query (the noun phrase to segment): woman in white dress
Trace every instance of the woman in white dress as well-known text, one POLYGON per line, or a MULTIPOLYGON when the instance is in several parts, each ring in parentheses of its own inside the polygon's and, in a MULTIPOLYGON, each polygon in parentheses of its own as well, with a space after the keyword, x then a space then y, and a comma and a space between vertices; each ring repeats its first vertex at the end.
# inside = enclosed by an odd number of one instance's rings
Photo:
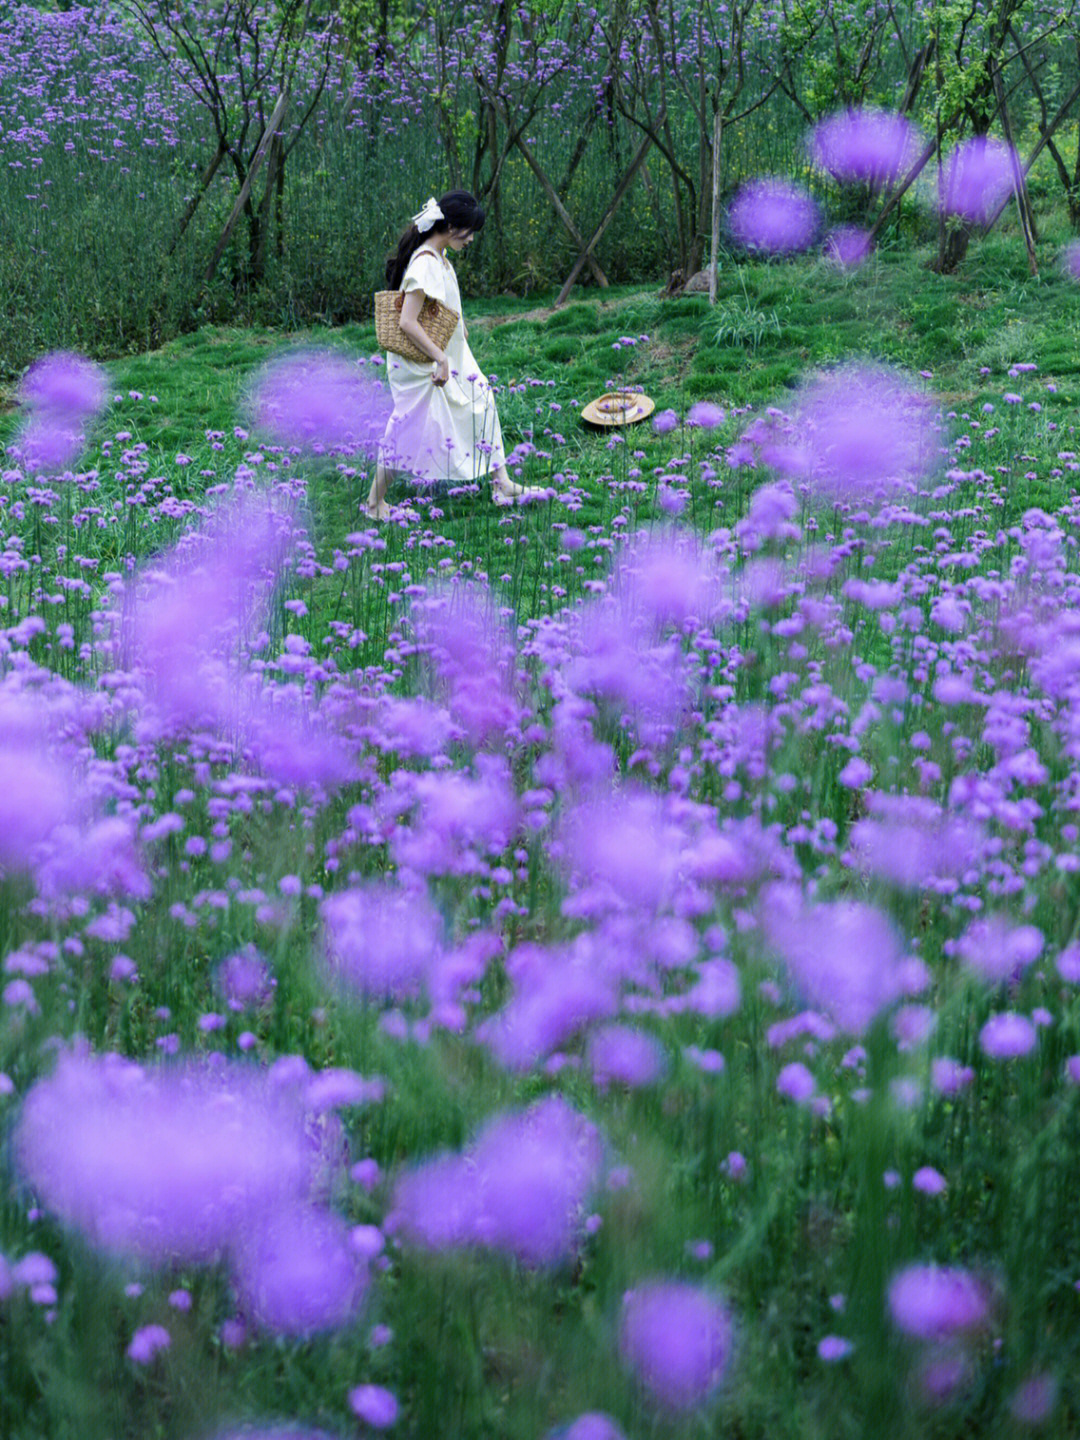
POLYGON ((431 198, 404 234, 386 266, 387 287, 405 294, 399 319, 402 332, 430 357, 430 362, 414 362, 392 353, 386 354, 387 374, 394 407, 380 449, 376 472, 364 510, 371 519, 386 520, 390 512, 385 498, 391 470, 404 470, 420 483, 470 484, 490 475, 493 501, 504 504, 537 491, 513 482, 507 473, 500 425, 493 393, 470 348, 456 276, 445 251, 463 251, 484 223, 484 212, 471 193, 456 190, 437 200, 431 198), (426 296, 448 305, 462 317, 443 351, 422 329, 418 320, 426 296))

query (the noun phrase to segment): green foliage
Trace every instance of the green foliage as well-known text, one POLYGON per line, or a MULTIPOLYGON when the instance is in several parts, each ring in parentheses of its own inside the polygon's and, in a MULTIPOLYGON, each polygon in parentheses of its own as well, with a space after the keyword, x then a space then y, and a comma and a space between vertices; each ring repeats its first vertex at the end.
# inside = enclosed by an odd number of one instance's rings
MULTIPOLYGON (((1057 1365, 1063 1388, 1060 1434, 1070 1434, 1077 1411, 1075 1293, 1080 1227, 1070 1160, 1080 1142, 1080 1092, 1059 1087, 1064 1058, 1080 1046, 1080 1009, 1051 970, 1019 980, 1009 1003, 1056 1005, 1059 1022, 1042 1033, 1040 1061, 988 1072, 974 1039, 992 998, 955 979, 937 900, 895 901, 896 918, 950 997, 939 1010, 940 1043, 980 1070, 979 1099, 930 1097, 909 1111, 887 1102, 891 1081, 924 1075, 924 1050, 891 1056, 883 1033, 868 1038, 867 1078, 841 1063, 843 1042, 823 1042, 818 1054, 834 1108, 817 1120, 779 1100, 766 1030, 777 1013, 758 986, 776 978, 750 931, 729 927, 744 982, 742 1009, 728 1021, 675 1013, 658 1024, 673 1068, 663 1091, 598 1095, 572 1066, 544 1080, 510 1078, 458 1037, 438 1031, 427 1045, 391 1042, 372 1011, 327 1001, 310 963, 318 906, 306 892, 272 925, 238 903, 195 908, 191 896, 227 895, 220 867, 171 841, 156 857, 170 879, 139 910, 132 943, 140 984, 125 990, 105 978, 116 947, 93 939, 35 988, 45 1011, 0 1026, 0 1067, 22 1094, 62 1033, 147 1058, 167 1032, 200 1054, 236 1051, 241 1018, 210 1037, 198 1018, 219 1003, 210 978, 217 960, 248 940, 268 950, 278 982, 272 1008, 250 1021, 262 1059, 301 1049, 314 1066, 347 1065, 388 1079, 387 1103, 344 1115, 342 1141, 393 1176, 405 1160, 460 1146, 493 1111, 553 1086, 602 1119, 613 1158, 633 1164, 635 1183, 598 1201, 604 1222, 574 1264, 547 1276, 478 1255, 418 1259, 394 1248, 364 1320, 340 1336, 297 1345, 254 1335, 237 1351, 219 1339, 234 1304, 223 1267, 161 1275, 102 1261, 29 1210, 29 1199, 6 1183, 0 1191, 0 1250, 15 1257, 37 1248, 60 1259, 59 1300, 51 1322, 21 1294, 0 1312, 0 1431, 22 1440, 188 1440, 222 1415, 301 1417, 334 1433, 355 1433, 345 1397, 355 1383, 389 1384, 400 1397, 414 1435, 452 1440, 536 1440, 584 1409, 607 1409, 630 1436, 857 1440, 884 1420, 895 1440, 961 1440, 1006 1433, 996 1421, 1016 1384, 1035 1366, 1057 1365), (684 1422, 661 1419, 629 1385, 618 1362, 616 1324, 625 1289, 656 1273, 694 1275, 722 1288, 741 1318, 737 1370, 712 1411, 684 1422), (914 1255, 987 1265, 1002 1288, 1002 1347, 971 1394, 927 1418, 899 1381, 912 1357, 881 1325, 880 1275, 914 1255), (167 1323, 174 1343, 152 1371, 129 1364, 123 1350, 136 1325, 167 1323), (850 1365, 823 1367, 815 1349, 821 1335, 866 1323, 850 1365), (914 1170, 930 1163, 949 1176, 941 1202, 913 1191, 914 1170), (725 1073, 706 1076, 684 1054, 687 1046, 723 1048, 725 1073), (749 1158, 747 1181, 737 1185, 721 1166, 733 1149, 749 1158), (376 1350, 370 1327, 393 1324, 394 1342, 376 1350), (714 1246, 707 1262, 686 1254, 692 1239, 714 1246), (178 1285, 191 1291, 190 1312, 169 1305, 178 1285), (171 907, 186 899, 195 923, 180 925, 171 907)), ((497 514, 477 495, 393 491, 414 518, 379 532, 380 550, 352 545, 369 476, 361 467, 304 468, 314 570, 288 576, 283 595, 307 608, 281 612, 280 625, 342 670, 378 666, 405 622, 401 593, 449 560, 459 576, 481 569, 517 623, 561 610, 607 569, 610 536, 658 520, 657 480, 689 455, 687 519, 707 534, 737 525, 754 482, 734 472, 714 491, 700 483, 702 458, 722 471, 724 451, 754 416, 731 410, 785 404, 798 377, 853 352, 934 370, 933 387, 962 427, 993 403, 1002 427, 983 464, 1014 467, 994 523, 1005 534, 1034 503, 1056 506, 1073 487, 1057 456, 1075 446, 1080 290, 1056 273, 1034 284, 1012 263, 1009 236, 975 250, 963 276, 931 276, 915 254, 882 254, 848 277, 813 259, 721 270, 721 304, 766 312, 784 305, 784 345, 716 344, 717 315, 700 296, 660 300, 654 287, 618 286, 554 312, 511 296, 468 308, 472 342, 484 369, 501 376, 500 411, 507 443, 533 442, 521 475, 570 499, 497 514), (730 411, 719 431, 632 429, 621 446, 581 426, 574 413, 615 365, 666 409, 706 396, 730 411), (1002 413, 1007 365, 1035 361, 1043 410, 1002 413), (333 639, 343 621, 368 637, 350 649, 333 639)), ((97 487, 72 498, 101 512, 79 543, 101 570, 161 553, 181 525, 128 502, 111 435, 127 433, 151 476, 194 503, 252 454, 242 397, 247 376, 284 341, 278 331, 206 326, 153 352, 114 360, 108 370, 116 401, 88 451, 97 487)), ((352 796, 316 823, 290 797, 228 821, 237 844, 230 874, 273 895, 283 875, 333 885, 317 862, 326 836, 346 827, 352 796)), ((842 849, 857 803, 837 781, 837 748, 778 726, 772 768, 798 785, 770 793, 776 825, 796 826, 804 806, 834 819, 842 849)), ((558 875, 543 873, 535 851, 504 888, 516 909, 506 941, 560 934, 558 875)), ((840 693, 884 638, 873 612, 852 609, 852 643, 809 655, 824 684, 840 693)), ((945 762, 944 712, 928 705, 868 727, 863 745, 883 774, 915 728, 930 730, 945 762)), ((894 576, 927 531, 882 533, 844 515, 860 543, 847 573, 894 576)), ((1032 922, 1065 939, 1080 901, 1068 872, 1028 887, 1032 922)), ((780 656, 779 615, 751 637, 733 684, 780 715, 762 683, 780 656)), ((209 789, 174 755, 152 778, 159 810, 190 784, 192 830, 205 821, 209 789)), ((438 899, 462 934, 490 910, 468 879, 443 885, 438 899)), ((388 1194, 352 1188, 334 1201, 355 1225, 382 1222, 388 1194)), ((372 327, 356 323, 297 336, 365 356, 374 346, 372 327)), ((5 880, 0 924, 55 939, 5 880)), ((8 576, 6 625, 29 610, 41 573, 8 576)), ((961 534, 979 481, 957 480, 949 523, 961 534)), ((948 711, 951 732, 981 736, 982 706, 948 711)), ((386 858, 377 847, 350 846, 347 865, 379 874, 386 858)), ((55 618, 31 658, 61 669, 55 618)), ((735 808, 716 775, 701 774, 701 803, 735 808)), ((837 865, 821 877, 823 894, 865 884, 837 865)), ((39 535, 38 565, 56 563, 62 536, 39 535)), ((101 591, 70 618, 88 634, 101 591)), ((11 438, 18 416, 0 413, 0 441, 11 438)), ((482 1000, 494 1005, 505 981, 493 975, 482 1000)))
POLYGON ((776 309, 766 311, 751 306, 747 298, 740 301, 728 301, 719 306, 714 324, 716 343, 720 345, 728 344, 741 347, 755 353, 766 337, 781 337, 782 329, 776 309))

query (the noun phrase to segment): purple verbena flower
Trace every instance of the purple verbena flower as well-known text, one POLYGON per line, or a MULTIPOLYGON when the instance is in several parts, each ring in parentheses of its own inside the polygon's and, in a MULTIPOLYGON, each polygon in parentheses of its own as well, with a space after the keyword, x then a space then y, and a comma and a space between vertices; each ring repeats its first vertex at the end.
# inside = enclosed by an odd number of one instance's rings
POLYGON ((888 1286, 888 1308, 893 1321, 900 1330, 917 1340, 938 1342, 951 1339, 977 1329, 985 1322, 989 1313, 989 1298, 985 1287, 969 1272, 961 1268, 914 1264, 897 1273, 888 1286))
POLYGON ((372 454, 382 438, 392 408, 386 386, 367 377, 353 361, 329 352, 306 352, 271 362, 256 378, 252 393, 252 407, 257 425, 280 443, 308 448, 358 450, 372 454))
POLYGON ((765 178, 749 182, 738 192, 728 212, 728 224, 733 238, 748 250, 776 254, 792 253, 808 249, 814 242, 821 226, 821 212, 815 201, 799 186, 780 178, 765 178))
POLYGON ((944 212, 975 224, 985 224, 1013 190, 1018 162, 1014 152, 1002 142, 978 135, 957 145, 943 165, 939 179, 939 205, 944 212))
POLYGON ((730 1365, 735 1331, 730 1313, 721 1300, 702 1287, 674 1280, 646 1282, 624 1295, 619 1346, 625 1363, 652 1397, 664 1408, 678 1413, 693 1410, 704 1404, 722 1381, 730 1365))
POLYGON ((835 114, 814 127, 809 140, 810 154, 815 163, 841 183, 862 184, 877 190, 894 184, 914 160, 919 142, 918 130, 904 116, 884 111, 852 109, 835 114))

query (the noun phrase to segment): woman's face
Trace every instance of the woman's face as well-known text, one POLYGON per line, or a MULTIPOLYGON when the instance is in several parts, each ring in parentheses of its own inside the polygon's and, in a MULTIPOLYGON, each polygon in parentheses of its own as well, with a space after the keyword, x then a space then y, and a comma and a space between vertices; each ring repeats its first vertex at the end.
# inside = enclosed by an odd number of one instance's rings
POLYGON ((461 251, 472 242, 475 232, 469 230, 452 228, 449 233, 448 247, 455 251, 461 251))

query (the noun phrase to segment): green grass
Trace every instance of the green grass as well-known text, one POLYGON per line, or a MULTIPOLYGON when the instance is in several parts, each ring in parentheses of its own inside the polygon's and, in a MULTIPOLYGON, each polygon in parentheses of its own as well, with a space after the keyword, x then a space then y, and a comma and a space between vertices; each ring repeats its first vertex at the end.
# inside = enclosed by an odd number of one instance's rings
MULTIPOLYGON (((872 1435, 878 1412, 860 1409, 887 1375, 890 1434, 990 1435, 1025 1367, 1053 1361, 1070 1375, 1078 1346, 1068 1307, 1080 1240, 1068 1175, 1080 1123, 1077 1101, 1056 1082, 1080 1027, 1076 1003, 1036 976, 1024 996, 1056 1007, 1040 1062, 1018 1081, 977 1059, 975 1035, 991 1001, 954 977, 941 950, 961 922, 941 904, 870 893, 919 945, 941 981, 940 1031, 959 1058, 982 1064, 979 1108, 930 1101, 918 1115, 857 1103, 858 1077, 823 1050, 836 1109, 820 1125, 778 1099, 764 1031, 779 1014, 756 988, 776 973, 726 897, 713 898, 744 976, 743 1006, 731 1025, 684 1015, 663 1021, 672 1070, 663 1088, 597 1097, 582 1076, 561 1075, 563 1094, 603 1120, 636 1185, 602 1200, 604 1227, 575 1267, 544 1278, 488 1258, 399 1256, 364 1324, 335 1339, 295 1345, 262 1338, 233 1354, 215 1336, 231 1305, 221 1271, 147 1277, 143 1295, 123 1296, 127 1273, 101 1264, 9 1193, 0 1201, 1 1244, 17 1254, 35 1246, 63 1256, 62 1301, 53 1331, 25 1304, 10 1329, 0 1312, 0 1364, 32 1437, 187 1437, 210 1412, 301 1416, 336 1430, 347 1424, 347 1386, 385 1380, 399 1393, 414 1436, 538 1440, 550 1424, 586 1408, 610 1408, 631 1436, 701 1440, 718 1417, 667 1423, 627 1390, 614 1339, 620 1294, 649 1273, 695 1274, 723 1288, 744 1320, 735 1377, 720 1402, 732 1434, 786 1440, 872 1435), (840 1324, 827 1299, 851 1284, 852 1308, 882 1299, 874 1278, 849 1263, 882 1243, 901 1261, 919 1255, 1002 1268, 1016 1309, 1001 1316, 1005 1359, 984 1366, 982 1387, 939 1417, 905 1408, 899 1344, 852 1317, 860 1349, 850 1370, 821 1370, 815 1343, 840 1324), (897 1204, 887 1233, 881 1171, 937 1163, 949 1176, 948 1200, 897 1204), (175 1346, 153 1372, 122 1359, 133 1326, 153 1321, 171 1326, 175 1346), (680 1052, 688 1044, 725 1047, 724 1077, 706 1077, 680 1052), (753 1158, 746 1186, 727 1180, 720 1164, 736 1148, 753 1158), (367 1327, 385 1318, 399 1333, 386 1353, 368 1348, 367 1327), (701 1235, 715 1244, 714 1260, 693 1270, 684 1246, 701 1235), (166 1297, 181 1280, 193 1288, 190 1319, 171 1311, 166 1297)), ((611 536, 659 521, 658 474, 687 473, 812 371, 858 354, 921 371, 958 425, 994 404, 1001 460, 1012 472, 992 522, 1004 532, 1034 503, 1053 510, 1074 489, 1071 472, 1054 478, 1058 450, 1069 450, 1078 388, 1070 338, 1080 333, 1080 292, 1053 273, 1031 282, 1005 237, 977 247, 959 277, 932 276, 922 255, 886 251, 852 276, 813 261, 722 268, 720 302, 776 313, 781 332, 751 344, 716 343, 716 314, 704 298, 661 299, 653 286, 614 287, 551 312, 552 294, 468 307, 473 346, 485 370, 498 375, 507 446, 533 439, 522 478, 551 483, 573 501, 497 513, 484 495, 421 495, 399 482, 391 498, 412 501, 415 519, 381 529, 376 550, 354 545, 366 468, 310 463, 307 524, 315 568, 284 580, 279 600, 304 598, 309 614, 276 617, 340 666, 386 665, 387 639, 407 633, 400 593, 448 559, 459 578, 481 570, 517 621, 561 609, 608 569, 611 536), (582 427, 575 410, 614 380, 643 387, 663 410, 708 397, 732 411, 720 432, 631 430, 620 444, 582 427), (350 650, 334 639, 334 624, 363 628, 369 639, 350 650), (1009 389, 1039 400, 1041 413, 1002 403, 1009 389), (1008 377, 1013 363, 1037 363, 1037 376, 1008 377), (579 530, 580 548, 562 550, 567 525, 579 530)), ((389 1041, 371 1011, 328 1002, 313 967, 319 908, 307 895, 275 926, 239 906, 199 909, 190 930, 171 912, 233 879, 273 891, 283 874, 342 885, 319 865, 326 839, 349 825, 351 794, 312 818, 288 796, 269 811, 231 815, 237 846, 227 871, 205 858, 180 871, 180 845, 167 841, 153 899, 137 907, 138 987, 106 981, 113 946, 90 939, 85 957, 38 987, 46 1013, 0 1027, 0 1064, 21 1091, 44 1068, 48 1037, 78 1030, 95 1046, 150 1057, 166 1031, 195 1053, 236 1046, 240 1018, 212 1037, 199 1030, 216 962, 242 942, 261 944, 279 982, 272 1009, 254 1020, 264 1057, 301 1051, 315 1067, 342 1064, 388 1077, 391 1102, 344 1121, 352 1155, 375 1155, 388 1173, 411 1157, 462 1143, 494 1109, 532 1100, 549 1082, 503 1074, 480 1048, 447 1033, 426 1048, 389 1041)), ((148 354, 109 362, 115 401, 87 451, 101 487, 72 499, 122 516, 86 542, 107 567, 159 553, 185 524, 126 507, 115 455, 139 444, 144 476, 198 502, 254 450, 243 401, 252 370, 277 350, 308 342, 367 357, 375 344, 371 327, 290 333, 207 327, 148 354)), ((836 780, 846 753, 790 729, 769 762, 802 788, 760 787, 778 826, 795 826, 805 804, 847 836, 860 800, 836 780)), ((563 938, 576 927, 559 910, 561 879, 534 848, 507 889, 529 913, 506 922, 505 940, 563 938)), ((850 605, 853 643, 809 657, 855 708, 870 690, 852 677, 853 651, 887 669, 897 653, 875 614, 850 605)), ((736 700, 772 706, 767 681, 795 649, 740 620, 736 700)), ((134 753, 135 792, 158 814, 192 778, 196 757, 134 753)), ((705 533, 737 523, 757 476, 712 492, 696 485, 684 516, 705 533)), ((1058 946, 1072 932, 1077 886, 1068 876, 1040 880, 1030 916, 1058 946)), ((490 911, 469 878, 440 878, 431 885, 458 939, 490 911)), ((862 744, 881 776, 917 727, 913 711, 871 727, 862 744)), ((892 1054, 881 1032, 870 1038, 869 1082, 880 1090, 927 1059, 892 1054)), ((691 793, 704 808, 739 814, 720 775, 703 763, 691 793)), ((54 932, 13 905, 1 912, 6 950, 54 932)), ((912 533, 874 539, 877 578, 911 560, 912 533)), ((352 1223, 378 1223, 384 1202, 354 1189, 338 1201, 352 1223)), ((347 863, 369 877, 386 870, 386 849, 349 842, 347 863)), ((822 861, 823 894, 864 894, 863 880, 822 861)), ((612 719, 605 734, 629 775, 633 733, 612 719)), ((33 583, 17 581, 5 626, 32 607, 33 583)), ((484 1005, 497 1005, 507 982, 496 966, 484 979, 484 1005)), ((967 706, 954 725, 981 745, 981 714, 967 706)), ((958 512, 980 487, 961 481, 945 505, 958 512)), ((939 716, 932 722, 936 758, 951 763, 939 716)), ((415 690, 420 669, 403 659, 398 688, 415 690)), ((58 560, 55 542, 42 533, 40 573, 58 560)), ((950 520, 957 545, 985 517, 950 520)), ((200 779, 190 825, 197 830, 209 787, 200 779)), ((0 414, 0 442, 15 433, 18 415, 0 414)), ((526 777, 537 756, 522 745, 515 758, 526 777)), ((1022 836, 1005 836, 1007 854, 1019 860, 1022 836)))

